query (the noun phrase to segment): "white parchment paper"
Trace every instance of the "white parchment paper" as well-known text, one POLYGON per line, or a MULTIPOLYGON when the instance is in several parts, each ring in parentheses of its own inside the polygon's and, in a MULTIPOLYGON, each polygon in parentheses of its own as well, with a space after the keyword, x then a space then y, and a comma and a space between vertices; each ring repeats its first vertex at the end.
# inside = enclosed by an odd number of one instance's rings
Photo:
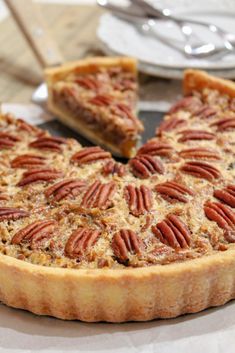
MULTIPOLYGON (((110 324, 106 323, 84 323, 76 321, 64 321, 53 318, 37 316, 25 311, 10 308, 0 303, 0 353, 27 352, 39 353, 43 352, 58 353, 66 352, 113 353, 134 353, 138 352, 153 353, 235 353, 235 302, 233 301, 221 307, 206 310, 197 314, 186 315, 179 318, 141 323, 110 324)), ((3 112, 10 111, 18 116, 25 116, 28 122, 36 123, 47 121, 51 117, 44 114, 42 109, 33 105, 25 105, 3 104, 3 112)))

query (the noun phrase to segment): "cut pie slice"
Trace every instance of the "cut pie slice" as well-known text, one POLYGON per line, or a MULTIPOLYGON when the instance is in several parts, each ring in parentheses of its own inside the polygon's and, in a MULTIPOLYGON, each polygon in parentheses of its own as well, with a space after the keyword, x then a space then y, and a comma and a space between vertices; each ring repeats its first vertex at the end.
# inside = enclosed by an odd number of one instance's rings
POLYGON ((136 61, 131 58, 115 58, 97 57, 83 60, 46 70, 46 78, 49 95, 48 104, 49 110, 53 113, 66 124, 94 143, 107 148, 114 154, 119 156, 130 157, 134 155, 136 146, 139 139, 139 135, 143 130, 143 125, 136 115, 137 92, 138 90, 136 61))

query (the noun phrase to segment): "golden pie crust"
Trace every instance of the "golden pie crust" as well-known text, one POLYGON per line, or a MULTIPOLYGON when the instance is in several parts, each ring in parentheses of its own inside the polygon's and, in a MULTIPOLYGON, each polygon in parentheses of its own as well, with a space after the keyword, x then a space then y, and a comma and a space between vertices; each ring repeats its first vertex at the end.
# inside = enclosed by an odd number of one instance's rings
MULTIPOLYGON (((0 254, 0 300, 9 306, 28 310, 39 315, 48 315, 67 320, 75 319, 90 322, 105 321, 110 322, 145 321, 160 318, 171 318, 187 313, 194 313, 212 306, 220 306, 235 297, 235 248, 233 244, 229 244, 229 249, 206 256, 181 262, 175 262, 164 265, 157 265, 135 268, 131 267, 84 269, 51 267, 32 264, 6 255, 0 254)), ((235 96, 235 85, 231 82, 212 77, 201 71, 187 70, 184 77, 184 92, 189 95, 193 91, 199 92, 207 87, 233 97, 235 96)))

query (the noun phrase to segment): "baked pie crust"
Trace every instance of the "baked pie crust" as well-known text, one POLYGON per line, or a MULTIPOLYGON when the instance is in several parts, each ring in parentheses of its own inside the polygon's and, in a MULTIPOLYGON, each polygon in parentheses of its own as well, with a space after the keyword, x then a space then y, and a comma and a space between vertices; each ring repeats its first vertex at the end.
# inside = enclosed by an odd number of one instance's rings
POLYGON ((235 297, 235 281, 234 212, 234 188, 220 181, 222 173, 232 183, 234 176, 230 163, 227 170, 220 154, 226 155, 226 163, 233 160, 233 122, 235 83, 213 77, 201 71, 187 70, 184 77, 184 91, 186 95, 194 94, 193 98, 182 100, 173 107, 157 131, 157 137, 143 146, 129 163, 126 171, 113 161, 108 153, 98 148, 87 151, 74 141, 51 137, 38 129, 4 116, 0 134, 2 187, 0 194, 4 207, 0 204, 1 245, 0 264, 0 301, 12 307, 24 309, 40 315, 48 315, 67 320, 76 319, 89 322, 104 321, 112 322, 143 321, 159 318, 170 318, 187 313, 194 313, 212 306, 220 306, 235 297), (56 257, 45 260, 47 248, 38 248, 38 243, 48 239, 54 231, 55 221, 65 221, 60 236, 62 240, 70 225, 74 230, 66 242, 62 259, 56 257), (66 172, 64 155, 69 155, 70 170, 75 176, 77 169, 82 180, 64 180, 59 171, 54 168, 58 164, 66 172), (13 147, 19 142, 14 134, 15 125, 31 142, 23 147, 24 155, 13 147), (221 109, 230 102, 231 116, 218 121, 215 102, 221 109), (129 230, 123 229, 118 231, 113 221, 122 222, 119 208, 128 215, 125 221, 130 222, 129 230), (102 221, 105 230, 113 231, 111 238, 99 238, 101 229, 96 227, 95 220, 102 221), (156 252, 154 257, 140 257, 143 248, 144 256, 153 238, 156 252), (88 261, 83 258, 88 245, 100 244, 88 261), (125 189, 124 197, 116 198, 114 191, 116 182, 118 190, 125 189), (190 130, 184 127, 184 122, 197 115, 190 130), (202 96, 212 105, 196 106, 202 96), (103 264, 99 262, 99 251, 107 255, 103 264), (142 237, 147 228, 152 235, 151 239, 142 237), (142 216, 146 222, 136 235, 142 216), (194 237, 191 228, 199 230, 199 237, 194 237), (175 151, 168 144, 176 138, 175 151), (173 154, 179 146, 184 148, 177 152, 180 159, 173 154), (45 165, 44 157, 50 160, 50 167, 45 165), (171 173, 178 177, 171 181, 168 177, 171 173), (94 181, 85 189, 87 179, 94 181), (116 208, 112 218, 113 205, 120 202, 116 208), (99 170, 110 176, 101 177, 99 170), (7 198, 6 185, 8 193, 12 195, 12 200, 7 198), (156 186, 155 194, 151 193, 153 184, 156 186), (92 232, 84 226, 93 225, 92 232), (82 195, 79 203, 75 200, 78 195, 82 195), (25 209, 20 208, 22 197, 25 209), (13 172, 9 172, 9 158, 13 172), (156 160, 153 151, 161 157, 156 160), (163 220, 155 219, 155 207, 157 216, 163 220), (204 222, 199 227, 200 217, 204 222), (206 130, 205 123, 212 128, 206 130), (224 132, 226 139, 220 136, 224 132), (98 173, 99 180, 94 179, 98 173), (101 161, 97 161, 97 153, 101 161))

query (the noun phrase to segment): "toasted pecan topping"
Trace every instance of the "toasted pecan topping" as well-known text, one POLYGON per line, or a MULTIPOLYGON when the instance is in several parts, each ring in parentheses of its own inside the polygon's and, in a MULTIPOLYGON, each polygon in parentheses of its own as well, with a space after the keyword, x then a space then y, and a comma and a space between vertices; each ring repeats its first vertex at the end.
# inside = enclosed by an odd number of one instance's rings
POLYGON ((137 177, 144 179, 149 177, 152 175, 157 173, 162 174, 164 173, 164 167, 161 161, 158 159, 150 155, 145 154, 138 155, 129 161, 133 174, 137 177))
POLYGON ((157 136, 161 136, 164 132, 168 132, 176 129, 183 126, 186 122, 186 120, 178 118, 172 117, 167 120, 163 121, 162 121, 160 125, 156 129, 156 134, 157 136))
POLYGON ((21 140, 17 137, 10 134, 6 132, 0 132, 0 149, 8 149, 14 147, 16 142, 20 141, 21 140))
POLYGON ((96 79, 92 77, 77 77, 75 80, 76 83, 83 87, 94 91, 99 89, 101 85, 101 83, 96 79))
POLYGON ((114 98, 112 96, 108 95, 96 95, 96 96, 90 99, 89 102, 89 103, 99 106, 108 106, 114 102, 114 98))
POLYGON ((100 231, 98 230, 91 229, 85 228, 79 228, 72 233, 67 242, 65 246, 65 255, 71 258, 79 258, 84 256, 87 252, 97 241, 100 235, 100 231))
POLYGON ((66 143, 66 139, 61 137, 39 137, 39 138, 29 144, 29 147, 38 148, 36 149, 49 150, 55 152, 62 152, 61 145, 66 143))
POLYGON ((215 139, 216 135, 214 133, 206 132, 208 131, 198 130, 185 130, 178 132, 182 135, 178 140, 178 142, 185 142, 191 140, 211 140, 215 139))
POLYGON ((227 206, 218 202, 209 202, 209 201, 205 203, 204 208, 205 215, 206 215, 208 219, 216 222, 220 228, 225 229, 234 229, 235 225, 235 213, 227 206))
POLYGON ((113 160, 109 160, 111 161, 107 161, 107 163, 103 166, 102 171, 104 175, 115 174, 116 174, 120 177, 121 177, 125 174, 126 170, 125 166, 121 163, 118 163, 113 160))
POLYGON ((111 158, 111 154, 100 147, 96 146, 97 147, 88 147, 84 148, 72 156, 71 161, 78 163, 80 165, 98 161, 111 158))
POLYGON ((187 226, 184 223, 178 216, 172 214, 168 215, 166 219, 160 222, 151 228, 156 237, 164 244, 168 245, 173 248, 176 249, 182 248, 183 249, 190 247, 191 241, 191 233, 187 226))
POLYGON ((113 113, 118 116, 127 118, 133 122, 135 126, 139 127, 140 132, 141 131, 143 130, 143 126, 142 124, 133 113, 131 109, 128 105, 121 103, 117 103, 114 105, 112 105, 111 109, 112 113, 113 113))
POLYGON ((211 126, 215 126, 217 127, 217 131, 223 132, 225 131, 229 131, 235 129, 235 118, 224 118, 226 119, 221 119, 216 122, 212 123, 211 126))
POLYGON ((172 114, 177 112, 180 110, 186 110, 193 113, 194 112, 198 110, 201 106, 202 103, 201 102, 197 97, 192 96, 188 96, 183 98, 174 104, 169 111, 169 114, 172 114))
POLYGON ((153 202, 152 198, 152 194, 151 190, 147 187, 143 185, 142 184, 139 188, 132 185, 128 185, 125 187, 124 194, 125 198, 127 202, 131 213, 135 216, 139 216, 151 210, 153 202))
POLYGON ((119 91, 134 90, 136 90, 137 85, 133 80, 129 79, 124 79, 120 80, 118 82, 114 82, 113 84, 113 88, 119 91))
MULTIPOLYGON (((226 229, 224 232, 224 236, 225 240, 229 243, 235 243, 235 230, 233 229, 226 229)), ((227 250, 226 244, 220 244, 220 247, 224 245, 226 247, 225 250, 227 250)))
POLYGON ((19 183, 16 185, 20 186, 24 186, 32 183, 45 181, 46 182, 54 180, 60 177, 62 177, 63 173, 54 169, 46 168, 42 168, 40 169, 31 169, 23 173, 23 176, 19 183))
POLYGON ((112 205, 112 197, 116 189, 116 184, 112 181, 108 183, 104 184, 97 180, 88 188, 84 195, 81 203, 81 207, 88 208, 97 208, 101 210, 105 210, 106 209, 112 205))
POLYGON ((11 167, 14 168, 25 168, 27 169, 40 166, 45 165, 46 158, 45 157, 29 154, 23 154, 25 155, 21 155, 15 158, 11 161, 11 167))
POLYGON ((142 248, 144 247, 143 242, 141 239, 134 231, 126 229, 122 229, 113 236, 112 243, 112 247, 114 254, 117 258, 120 263, 126 263, 129 259, 129 254, 138 255, 142 254, 141 253, 142 248))
POLYGON ((21 209, 9 207, 0 207, 0 223, 1 221, 10 220, 16 220, 25 217, 29 216, 29 214, 28 212, 21 209))
POLYGON ((185 149, 179 152, 180 157, 184 158, 185 159, 196 159, 215 160, 219 160, 221 159, 219 153, 215 150, 203 147, 194 147, 196 148, 185 149))
POLYGON ((173 181, 168 181, 163 183, 162 183, 155 186, 155 190, 159 193, 160 193, 162 197, 167 199, 168 200, 175 200, 180 201, 185 203, 188 202, 188 195, 193 196, 194 192, 190 189, 183 185, 173 181))
POLYGON ((219 170, 215 167, 209 164, 202 162, 196 162, 193 161, 191 162, 186 163, 179 169, 185 173, 199 178, 206 179, 209 181, 214 181, 212 180, 216 179, 220 178, 221 175, 219 170))
POLYGON ((1 192, 1 189, 0 191, 0 201, 5 201, 9 200, 9 196, 6 194, 1 192))
POLYGON ((150 140, 150 141, 146 143, 138 150, 137 155, 141 155, 144 154, 148 155, 157 156, 167 157, 172 154, 173 148, 169 143, 156 141, 154 140, 150 140))
POLYGON ((214 193, 214 197, 222 201, 228 205, 232 207, 235 207, 235 185, 229 185, 227 186, 221 190, 215 190, 214 193))
POLYGON ((32 125, 21 119, 17 119, 17 124, 19 129, 22 130, 23 130, 29 133, 42 134, 44 134, 44 131, 37 127, 32 125))
POLYGON ((12 244, 18 245, 22 243, 30 243, 30 247, 33 249, 38 248, 40 241, 46 238, 46 239, 51 238, 55 229, 56 223, 54 220, 45 220, 43 221, 36 221, 30 224, 19 231, 14 235, 11 241, 12 244))
POLYGON ((53 202, 58 202, 66 198, 74 198, 81 193, 81 192, 84 188, 86 184, 84 181, 73 179, 67 179, 53 185, 45 190, 45 195, 48 199, 52 199, 53 202))
POLYGON ((200 107, 198 111, 194 112, 194 115, 200 118, 204 119, 204 118, 206 119, 212 117, 217 114, 217 109, 213 107, 211 107, 207 105, 202 105, 204 106, 200 107))
POLYGON ((141 232, 143 232, 147 230, 148 230, 148 229, 151 225, 153 221, 153 214, 147 214, 145 221, 145 223, 141 228, 141 232))

